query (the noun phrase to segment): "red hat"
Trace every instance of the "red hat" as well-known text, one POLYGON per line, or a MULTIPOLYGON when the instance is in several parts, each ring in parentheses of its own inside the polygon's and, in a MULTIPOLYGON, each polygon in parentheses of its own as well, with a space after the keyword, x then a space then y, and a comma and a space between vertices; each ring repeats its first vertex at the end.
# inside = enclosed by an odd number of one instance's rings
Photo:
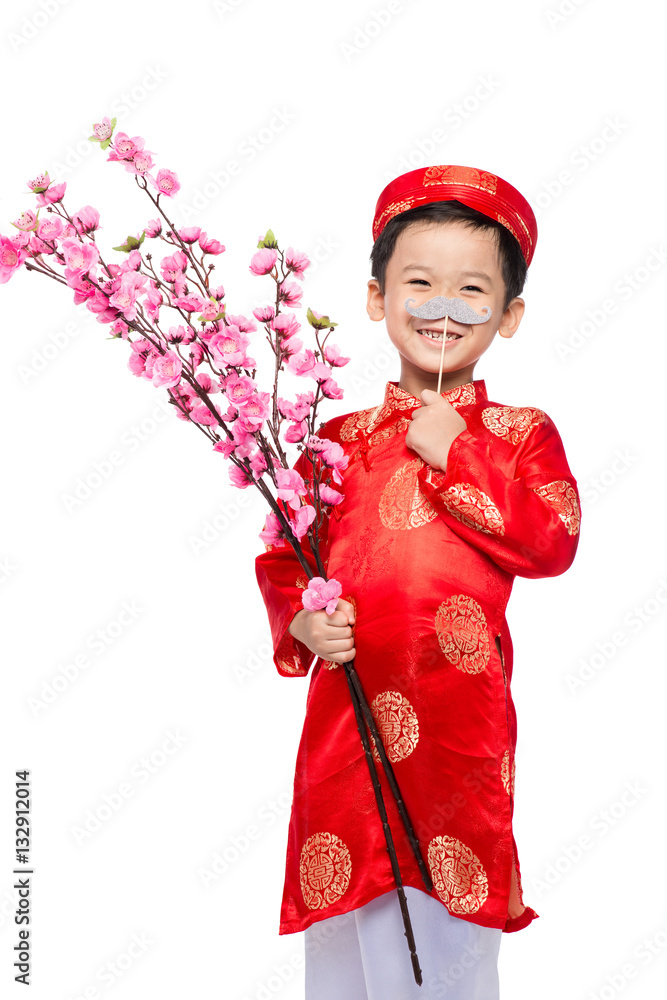
POLYGON ((407 210, 421 205, 450 200, 456 200, 492 218, 507 228, 517 240, 527 264, 531 262, 537 239, 537 226, 534 214, 526 199, 511 184, 494 174, 466 166, 440 165, 417 169, 397 177, 384 188, 377 202, 373 223, 373 241, 375 242, 389 220, 407 210))

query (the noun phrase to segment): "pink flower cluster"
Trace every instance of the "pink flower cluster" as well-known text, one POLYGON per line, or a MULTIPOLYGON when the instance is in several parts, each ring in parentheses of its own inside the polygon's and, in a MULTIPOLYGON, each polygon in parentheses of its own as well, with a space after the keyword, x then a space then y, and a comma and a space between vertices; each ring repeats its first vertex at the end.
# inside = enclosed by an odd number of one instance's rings
MULTIPOLYGON (((324 508, 340 503, 344 496, 330 484, 340 485, 348 460, 340 444, 315 436, 317 407, 323 398, 340 399, 343 394, 333 374, 350 360, 327 340, 335 325, 326 315, 306 310, 315 344, 305 348, 295 310, 301 307, 303 291, 299 284, 311 261, 291 246, 283 254, 270 230, 259 240, 248 269, 258 276, 271 276, 277 286, 273 303, 253 310, 254 320, 227 312, 224 286, 209 287, 212 266, 204 258, 224 253, 224 245, 197 226, 174 227, 160 203, 161 196, 171 198, 181 189, 177 174, 162 167, 155 172, 154 156, 141 137, 115 131, 116 120, 106 117, 94 125, 90 139, 108 152, 107 161, 121 163, 148 195, 159 215, 115 249, 124 253, 120 264, 104 261, 94 236, 100 228, 100 213, 88 204, 69 215, 63 205, 67 183, 54 183, 46 171, 27 183, 36 200, 36 207, 22 212, 14 221, 15 235, 0 235, 0 283, 6 283, 22 265, 63 281, 73 291, 75 303, 85 305, 101 323, 109 325, 112 336, 130 343, 129 371, 159 388, 167 389, 178 418, 195 423, 230 462, 230 479, 237 488, 273 483, 276 501, 260 535, 267 545, 294 544, 308 534, 314 544, 324 508), (255 359, 248 353, 259 321, 275 356, 273 393, 260 391, 254 377, 255 359), (310 380, 308 389, 290 400, 278 395, 278 373, 284 371, 310 380), (282 443, 298 444, 311 475, 306 479, 287 463, 282 443), (165 241, 170 251, 158 261, 141 251, 145 239, 165 241), (164 309, 176 310, 175 323, 164 322, 164 309)), ((311 607, 334 607, 341 586, 318 578, 318 588, 308 587, 311 607)))

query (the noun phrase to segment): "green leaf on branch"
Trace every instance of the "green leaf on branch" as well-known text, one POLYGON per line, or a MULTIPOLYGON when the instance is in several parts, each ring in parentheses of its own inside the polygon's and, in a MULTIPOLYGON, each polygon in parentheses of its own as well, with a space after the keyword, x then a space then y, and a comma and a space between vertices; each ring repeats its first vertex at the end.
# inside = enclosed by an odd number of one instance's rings
POLYGON ((278 244, 274 234, 272 230, 268 229, 263 239, 258 242, 257 247, 258 249, 265 248, 271 248, 278 249, 278 244))
POLYGON ((309 307, 307 310, 307 319, 311 326, 312 326, 316 329, 323 329, 335 327, 338 324, 330 320, 327 315, 317 316, 309 307))
POLYGON ((136 249, 142 244, 145 238, 145 232, 142 232, 140 239, 130 235, 126 238, 125 244, 113 247, 114 250, 120 251, 128 253, 136 249))

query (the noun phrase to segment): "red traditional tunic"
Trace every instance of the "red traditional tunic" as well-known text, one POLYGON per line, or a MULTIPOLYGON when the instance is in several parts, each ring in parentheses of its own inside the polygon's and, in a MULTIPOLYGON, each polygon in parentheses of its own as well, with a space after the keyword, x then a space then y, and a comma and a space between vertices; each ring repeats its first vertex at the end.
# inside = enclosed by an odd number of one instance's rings
MULTIPOLYGON (((515 575, 534 578, 562 574, 571 564, 577 547, 580 518, 577 488, 555 425, 541 409, 490 403, 482 379, 443 392, 468 425, 452 442, 445 472, 432 469, 404 444, 410 415, 421 401, 389 382, 381 405, 330 420, 320 435, 341 443, 350 458, 341 489, 345 497, 329 517, 323 550, 328 577, 341 581, 344 598, 355 604, 355 666, 377 722, 433 882, 433 893, 456 917, 510 932, 526 927, 538 914, 523 903, 519 863, 512 829, 516 716, 511 694, 512 648, 505 611, 515 575)), ((360 907, 395 885, 343 668, 319 657, 312 674, 296 767, 280 934, 300 931, 316 921, 360 907)), ((285 676, 305 676, 315 656, 287 632, 308 581, 290 547, 270 548, 256 559, 257 578, 268 610, 278 671, 285 676)), ((382 769, 377 764, 404 883, 426 892, 382 769)))

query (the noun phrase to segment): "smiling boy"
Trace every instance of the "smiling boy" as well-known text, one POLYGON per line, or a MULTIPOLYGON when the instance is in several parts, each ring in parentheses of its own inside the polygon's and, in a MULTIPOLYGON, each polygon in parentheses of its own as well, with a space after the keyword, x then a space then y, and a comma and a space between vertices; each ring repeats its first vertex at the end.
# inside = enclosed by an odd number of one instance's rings
POLYGON ((300 594, 307 581, 290 549, 270 549, 257 558, 257 577, 269 613, 277 669, 285 676, 307 675, 316 654, 296 771, 280 932, 306 931, 307 1000, 436 997, 493 1000, 498 996, 497 958, 501 933, 520 930, 539 915, 523 901, 513 825, 516 718, 511 694, 512 648, 505 613, 515 574, 532 578, 559 575, 571 565, 577 547, 580 515, 577 489, 554 423, 540 408, 492 403, 473 369, 497 336, 510 338, 519 327, 526 306, 520 296, 537 237, 534 214, 519 192, 495 174, 450 164, 413 171, 392 181, 379 197, 374 220, 373 277, 368 283, 367 310, 372 321, 383 321, 400 357, 400 381, 387 383, 380 405, 328 421, 320 435, 340 443, 350 458, 341 489, 345 496, 328 520, 324 549, 326 573, 341 582, 344 596, 333 615, 303 610, 300 594), (388 807, 424 978, 421 989, 414 982, 387 852, 341 663, 353 657, 433 880, 433 892, 426 892, 392 801, 388 807), (468 324, 448 318, 441 391, 437 393, 445 319, 422 319, 410 312, 442 297, 465 303, 479 319, 468 324))

